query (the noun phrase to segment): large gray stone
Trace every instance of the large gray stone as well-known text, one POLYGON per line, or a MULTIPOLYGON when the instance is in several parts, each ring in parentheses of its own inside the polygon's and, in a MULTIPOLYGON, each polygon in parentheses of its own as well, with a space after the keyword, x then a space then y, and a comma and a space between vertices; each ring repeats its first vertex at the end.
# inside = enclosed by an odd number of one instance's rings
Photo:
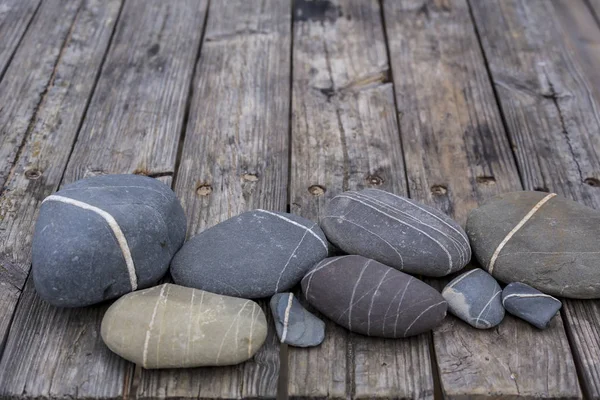
POLYGON ((156 179, 135 175, 104 175, 81 180, 68 185, 43 201, 36 224, 32 246, 33 278, 37 292, 45 300, 56 306, 72 307, 85 306, 120 296, 133 290, 153 286, 166 273, 171 259, 184 242, 186 230, 186 218, 180 203, 171 189, 156 179))
POLYGON ((273 296, 270 301, 270 306, 274 319, 277 334, 281 342, 298 347, 307 347, 318 346, 324 340, 325 330, 325 323, 321 320, 306 310, 295 297, 292 293, 278 293, 273 296))
POLYGON ((147 369, 162 368, 175 368, 230 365, 240 363, 249 359, 255 354, 265 341, 267 333, 267 324, 265 316, 259 305, 252 301, 215 294, 171 284, 165 284, 129 294, 117 300, 107 311, 102 321, 101 334, 104 343, 114 352, 122 357, 147 369))
POLYGON ((179 284, 221 294, 246 298, 260 298, 270 296, 278 292, 287 291, 300 281, 309 268, 327 256, 328 248, 325 236, 316 223, 292 214, 262 210, 255 210, 240 214, 216 225, 200 233, 187 242, 175 256, 171 265, 171 273, 175 282, 179 284))
POLYGON ((496 281, 491 275, 479 268, 476 268, 460 275, 451 281, 442 291, 442 295, 448 303, 448 307, 451 313, 476 328, 481 329, 488 329, 496 326, 501 323, 505 315, 505 311, 502 302, 502 290, 496 281))
POLYGON ((559 196, 541 192, 531 192, 525 191, 502 194, 491 199, 478 208, 471 211, 468 218, 467 231, 477 259, 481 265, 497 279, 506 283, 515 282, 523 282, 545 293, 557 296, 583 299, 600 298, 600 258, 598 252, 600 240, 600 212, 559 196))
POLYGON ((514 282, 505 287, 502 294, 502 304, 508 312, 530 323, 540 329, 545 329, 553 318, 561 308, 562 304, 559 300, 549 295, 545 294, 530 286, 519 282, 514 282))
POLYGON ((365 335, 392 338, 398 338, 416 335, 430 330, 437 326, 446 315, 447 303, 437 291, 420 280, 375 261, 361 256, 352 255, 329 258, 324 260, 313 268, 302 280, 302 290, 308 302, 327 317, 351 331, 365 335))
POLYGON ((327 205, 325 214, 321 219, 321 226, 330 241, 347 253, 359 255, 376 260, 404 272, 436 277, 443 276, 461 269, 469 262, 471 255, 468 239, 462 228, 454 221, 440 211, 409 199, 376 189, 345 192, 333 198, 327 205))

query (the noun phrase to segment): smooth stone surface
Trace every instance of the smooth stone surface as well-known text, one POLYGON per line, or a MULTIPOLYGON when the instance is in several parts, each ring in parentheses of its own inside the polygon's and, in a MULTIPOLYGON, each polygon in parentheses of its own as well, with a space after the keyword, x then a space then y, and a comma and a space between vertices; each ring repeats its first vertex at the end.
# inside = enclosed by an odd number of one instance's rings
POLYGON ((439 277, 460 270, 470 261, 471 251, 467 236, 461 227, 446 215, 438 210, 397 195, 377 189, 367 189, 360 191, 347 191, 333 198, 327 205, 325 214, 321 219, 321 226, 327 237, 331 242, 347 253, 360 255, 375 260, 404 272, 428 276, 439 277))
POLYGON ((270 306, 274 319, 277 334, 281 342, 298 347, 307 347, 318 346, 324 340, 325 332, 325 323, 314 315, 307 311, 295 297, 292 293, 278 293, 273 296, 270 301, 270 306))
POLYGON ((524 191, 502 194, 491 199, 478 208, 471 211, 468 218, 467 231, 476 257, 480 264, 496 278, 504 283, 523 282, 545 293, 557 296, 582 299, 600 298, 600 255, 598 251, 600 240, 600 212, 559 196, 549 197, 549 193, 524 191))
POLYGON ((33 278, 37 292, 43 299, 56 306, 75 307, 90 305, 120 296, 133 290, 149 287, 157 283, 167 271, 170 261, 184 242, 186 231, 186 217, 178 199, 170 188, 156 179, 137 175, 104 175, 75 181, 42 202, 35 228, 32 247, 33 278), (130 255, 130 266, 127 261, 127 250, 130 255), (113 220, 114 227, 106 218, 113 220))
POLYGON ((328 248, 325 236, 316 223, 292 214, 261 210, 255 210, 240 214, 201 232, 186 243, 173 259, 171 266, 171 273, 175 283, 221 294, 245 298, 258 298, 267 297, 279 292, 287 291, 300 281, 307 271, 318 262, 327 256, 328 248))
POLYGON ((419 280, 373 260, 357 255, 326 258, 313 268, 302 280, 302 290, 309 303, 330 319, 351 331, 365 335, 392 338, 400 338, 416 335, 430 330, 437 326, 446 315, 447 303, 436 290, 419 280))
POLYGON ((476 328, 481 329, 488 329, 497 326, 503 319, 505 315, 505 311, 502 303, 502 290, 494 278, 482 269, 478 268, 461 274, 454 279, 446 286, 442 292, 442 296, 448 303, 448 307, 451 313, 476 328))
POLYGON ((102 321, 101 334, 104 343, 114 352, 122 357, 147 369, 234 365, 250 359, 264 343, 267 335, 267 323, 265 315, 259 305, 250 300, 224 296, 171 284, 165 284, 133 293, 119 298, 107 311, 102 321))
POLYGON ((506 311, 530 323, 540 329, 545 329, 553 318, 558 312, 562 305, 561 301, 549 295, 545 294, 530 286, 523 283, 515 282, 505 286, 502 295, 502 303, 506 311))

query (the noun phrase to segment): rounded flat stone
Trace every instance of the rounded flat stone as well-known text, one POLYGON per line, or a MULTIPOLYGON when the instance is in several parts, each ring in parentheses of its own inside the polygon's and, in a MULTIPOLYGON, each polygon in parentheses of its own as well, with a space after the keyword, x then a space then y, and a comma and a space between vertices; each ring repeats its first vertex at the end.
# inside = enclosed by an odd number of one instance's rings
POLYGON ((171 273, 175 283, 221 294, 245 298, 262 298, 290 289, 301 280, 309 268, 327 256, 328 248, 325 236, 316 223, 292 214, 262 210, 255 210, 240 214, 216 225, 200 233, 187 242, 175 256, 171 265, 171 273))
POLYGON ((261 307, 253 301, 220 295, 172 284, 164 284, 151 288, 131 293, 120 298, 108 309, 102 321, 101 330, 102 339, 109 349, 122 357, 147 369, 234 365, 250 359, 264 343, 267 333, 267 322, 261 307))
POLYGON ((508 312, 530 323, 540 329, 545 329, 553 318, 561 308, 562 304, 559 300, 549 295, 545 294, 530 286, 523 283, 515 282, 505 286, 502 295, 502 304, 508 312))
POLYGON ((460 275, 454 279, 443 289, 442 294, 443 298, 448 302, 448 307, 451 313, 476 328, 481 329, 488 329, 497 326, 503 320, 505 313, 501 297, 502 290, 496 281, 491 275, 479 268, 476 268, 460 275))
POLYGON ((81 180, 68 185, 43 201, 35 227, 32 248, 32 274, 37 293, 45 300, 56 306, 76 307, 89 305, 117 297, 134 290, 149 287, 157 283, 167 271, 170 261, 184 242, 186 230, 186 217, 178 199, 170 188, 156 179, 135 175, 104 175, 81 180))
POLYGON ((600 298, 600 257, 598 257, 598 243, 600 243, 600 212, 559 196, 542 192, 524 191, 502 194, 489 200, 480 207, 471 211, 468 217, 467 230, 476 257, 480 264, 497 279, 505 283, 516 282, 523 282, 545 293, 557 296, 583 299, 600 298))
POLYGON ((302 280, 302 289, 307 301, 319 311, 336 323, 354 332, 370 336, 397 338, 412 336, 431 330, 439 324, 446 315, 447 303, 436 290, 419 280, 407 274, 398 271, 374 260, 355 255, 326 258, 313 268, 302 280))
POLYGON ((281 342, 298 347, 309 347, 318 346, 324 340, 325 332, 325 323, 321 320, 306 310, 295 297, 292 293, 278 293, 273 296, 270 301, 270 306, 274 319, 277 334, 281 342))
POLYGON ((471 251, 467 236, 461 227, 446 215, 438 210, 397 195, 377 189, 367 189, 360 191, 347 191, 333 198, 327 205, 325 214, 321 219, 321 226, 327 237, 332 243, 347 253, 360 255, 375 260, 404 272, 429 276, 440 277, 459 270, 470 261, 471 251))

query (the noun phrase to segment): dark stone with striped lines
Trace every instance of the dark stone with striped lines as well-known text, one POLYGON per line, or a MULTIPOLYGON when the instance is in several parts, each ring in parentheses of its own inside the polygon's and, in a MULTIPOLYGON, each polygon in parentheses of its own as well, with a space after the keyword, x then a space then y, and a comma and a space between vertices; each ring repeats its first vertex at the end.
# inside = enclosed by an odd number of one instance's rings
POLYGON ((549 295, 545 294, 530 286, 519 282, 514 282, 506 286, 502 293, 502 304, 509 313, 518 317, 530 323, 540 329, 544 329, 548 327, 549 323, 562 307, 561 301, 549 295))
POLYGON ((80 180, 66 186, 43 201, 35 227, 32 248, 32 273, 36 291, 43 299, 56 306, 67 307, 82 307, 118 297, 133 290, 146 288, 154 285, 166 274, 171 259, 183 244, 186 232, 186 217, 179 201, 171 189, 157 179, 136 175, 103 175, 80 180))
POLYGON ((491 273, 497 279, 505 283, 523 282, 545 293, 556 296, 583 299, 600 298, 600 212, 573 201, 552 193, 528 191, 501 194, 490 199, 469 214, 466 228, 475 256, 484 269, 491 273))
POLYGON ((448 307, 451 313, 476 328, 481 329, 488 329, 496 326, 501 323, 505 315, 505 311, 503 306, 501 296, 502 290, 494 278, 489 274, 480 268, 476 268, 460 275, 454 279, 443 289, 442 294, 443 298, 448 302, 448 307))
POLYGON ((347 253, 359 255, 376 260, 404 272, 426 276, 441 277, 461 269, 470 261, 471 251, 467 235, 457 223, 440 211, 406 198, 377 189, 367 189, 360 191, 347 191, 333 198, 327 205, 325 214, 321 219, 321 226, 327 237, 332 243, 347 253))
POLYGON ((326 316, 338 324, 354 332, 370 336, 397 338, 412 336, 428 331, 439 325, 446 315, 447 303, 436 290, 419 280, 407 274, 398 271, 374 260, 355 255, 326 258, 313 268, 302 280, 302 290, 308 302, 326 316))
POLYGON ((325 336, 325 323, 307 310, 302 305, 292 293, 279 293, 272 296, 270 302, 270 306, 274 320, 277 334, 281 342, 297 347, 313 347, 321 344, 325 336))
POLYGON ((174 281, 178 284, 220 294, 245 298, 259 298, 268 297, 278 292, 287 291, 299 282, 309 269, 328 255, 327 238, 316 223, 293 214, 263 210, 255 210, 246 212, 222 222, 200 233, 187 242, 176 255, 171 264, 171 273, 174 281))

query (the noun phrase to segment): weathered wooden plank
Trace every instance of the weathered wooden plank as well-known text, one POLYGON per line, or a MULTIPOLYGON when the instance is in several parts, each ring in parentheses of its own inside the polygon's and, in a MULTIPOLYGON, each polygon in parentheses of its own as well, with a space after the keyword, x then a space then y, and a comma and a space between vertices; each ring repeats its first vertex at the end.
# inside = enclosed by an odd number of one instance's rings
MULTIPOLYGON (((29 117, 31 124, 21 126, 23 132, 13 132, 27 138, 19 157, 15 162, 12 173, 6 182, 0 200, 0 230, 3 238, 0 244, 0 343, 4 342, 11 317, 28 274, 31 260, 30 249, 34 222, 36 218, 39 201, 57 189, 66 165, 68 158, 108 45, 121 4, 120 0, 105 3, 91 1, 78 12, 69 40, 65 41, 53 71, 33 71, 39 73, 55 74, 45 89, 45 99, 29 117)), ((26 98, 14 96, 10 99, 14 103, 26 102, 26 98)), ((19 79, 14 74, 20 71, 14 70, 6 79, 19 79)), ((44 19, 46 10, 42 9, 39 18, 44 19)), ((49 77, 37 76, 40 81, 49 77)), ((29 49, 34 54, 36 49, 29 49)))
MULTIPOLYGON (((273 0, 239 0, 232 2, 211 2, 206 30, 193 88, 194 93, 175 188, 188 217, 188 235, 190 236, 223 220, 250 209, 259 208, 286 211, 287 199, 291 34, 290 3, 273 0)), ((187 371, 142 371, 138 397, 149 398, 238 398, 275 397, 279 364, 279 348, 271 321, 270 332, 265 344, 252 360, 238 366, 214 368, 203 368, 187 371)), ((261 302, 266 315, 271 315, 265 302, 261 302)))
MULTIPOLYGON (((392 87, 387 81, 389 68, 379 2, 375 1, 341 0, 328 2, 296 1, 294 12, 294 44, 293 65, 291 211, 315 220, 322 216, 327 201, 344 190, 375 187, 406 195, 406 183, 392 87)), ((296 398, 433 398, 433 384, 427 334, 408 340, 386 340, 351 334, 327 319, 326 338, 321 346, 308 349, 289 348, 289 395, 296 398)))
MULTIPOLYGON (((524 186, 528 189, 540 188, 558 193, 600 210, 600 138, 597 133, 600 126, 598 90, 593 85, 598 82, 598 65, 595 56, 583 57, 574 34, 587 27, 587 35, 594 31, 593 24, 579 13, 564 7, 577 7, 577 2, 564 3, 537 1, 471 2, 476 23, 481 33, 482 44, 488 60, 491 73, 514 146, 524 186), (569 18, 578 17, 579 27, 570 26, 569 18), (559 18, 561 12, 571 12, 559 18)), ((600 399, 600 329, 597 323, 600 317, 597 301, 565 300, 563 313, 586 397, 600 399)), ((599 38, 598 27, 592 37, 599 38)))
POLYGON ((2 0, 0 3, 0 37, 3 39, 0 42, 0 80, 3 74, 7 67, 27 28, 40 4, 40 0, 2 0))
MULTIPOLYGON (((409 0, 401 2, 386 2, 384 9, 402 137, 411 197, 442 209, 463 224, 469 211, 485 199, 497 193, 520 189, 519 178, 476 36, 466 0, 427 1, 409 0)), ((508 315, 498 328, 486 331, 476 330, 450 315, 440 327, 434 330, 434 346, 443 394, 448 398, 546 397, 555 398, 578 398, 580 394, 575 367, 561 319, 557 318, 549 329, 539 332, 522 321, 508 315)))
POLYGON ((590 9, 589 11, 600 24, 600 0, 585 0, 590 9))
MULTIPOLYGON (((189 0, 174 3, 155 0, 127 1, 122 11, 108 54, 61 185, 82 177, 87 173, 97 173, 174 171, 177 148, 183 125, 186 103, 206 9, 206 2, 189 0)), ((0 387, 4 395, 43 398, 69 397, 106 398, 128 397, 133 366, 112 353, 103 345, 99 334, 100 322, 107 304, 81 309, 59 309, 50 306, 37 298, 30 278, 19 302, 0 367, 0 387)), ((109 23, 108 17, 101 22, 109 23)))

